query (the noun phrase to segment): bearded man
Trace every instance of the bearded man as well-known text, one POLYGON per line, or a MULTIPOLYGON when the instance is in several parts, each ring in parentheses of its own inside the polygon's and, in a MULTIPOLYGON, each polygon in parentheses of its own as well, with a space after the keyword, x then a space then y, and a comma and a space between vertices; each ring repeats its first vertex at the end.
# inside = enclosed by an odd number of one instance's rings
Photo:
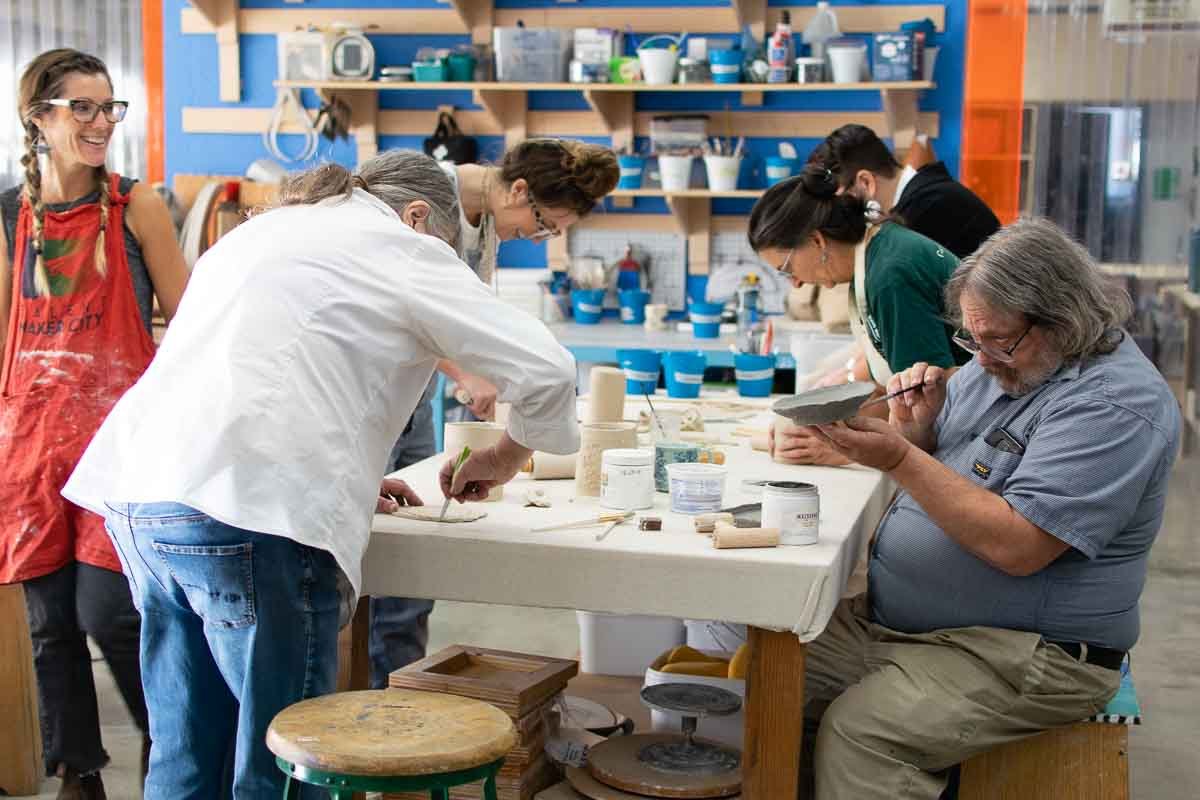
POLYGON ((947 308, 960 327, 955 340, 975 357, 947 380, 941 368, 918 364, 891 379, 887 391, 921 387, 890 400, 890 421, 862 418, 812 429, 850 460, 886 471, 901 488, 876 532, 869 565, 867 594, 842 602, 826 632, 808 647, 806 717, 820 718, 814 770, 818 798, 939 798, 951 766, 997 745, 1087 718, 1101 710, 1118 688, 1121 662, 1139 637, 1138 601, 1146 578, 1147 556, 1161 525, 1170 473, 1180 441, 1181 415, 1167 384, 1121 327, 1131 311, 1128 297, 1111 291, 1085 250, 1048 221, 1021 221, 997 232, 956 270, 946 288, 947 308))

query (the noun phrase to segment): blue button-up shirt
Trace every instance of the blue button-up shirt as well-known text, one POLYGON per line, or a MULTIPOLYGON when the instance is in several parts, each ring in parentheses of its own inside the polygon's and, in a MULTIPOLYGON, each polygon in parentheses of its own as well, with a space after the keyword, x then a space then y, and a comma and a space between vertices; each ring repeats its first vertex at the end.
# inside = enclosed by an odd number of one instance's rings
POLYGON ((1012 398, 973 360, 948 381, 946 403, 936 424, 938 460, 977 485, 1002 496, 1021 515, 1071 548, 1034 576, 1015 577, 998 570, 962 548, 937 525, 908 493, 901 491, 878 529, 869 569, 870 599, 874 621, 890 629, 915 633, 947 628, 988 626, 1038 632, 1048 639, 1082 642, 1126 651, 1139 634, 1138 600, 1145 582, 1147 555, 1162 522, 1170 472, 1179 445, 1181 421, 1177 402, 1158 372, 1127 335, 1115 352, 1065 367, 1040 388, 1022 398, 1012 398))

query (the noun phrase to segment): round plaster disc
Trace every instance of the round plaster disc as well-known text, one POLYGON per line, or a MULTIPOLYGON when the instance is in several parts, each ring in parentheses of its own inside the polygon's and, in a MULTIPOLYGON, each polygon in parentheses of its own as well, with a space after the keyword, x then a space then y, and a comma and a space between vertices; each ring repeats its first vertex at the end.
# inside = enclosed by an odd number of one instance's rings
POLYGON ((643 703, 652 709, 678 713, 686 717, 727 716, 735 713, 742 708, 742 700, 738 695, 723 688, 699 684, 679 683, 665 683, 644 687, 640 694, 643 703))
POLYGON ((678 748, 667 761, 646 761, 647 757, 657 759, 662 753, 685 745, 684 737, 670 732, 613 737, 590 749, 588 755, 588 769, 592 777, 606 785, 636 795, 660 798, 726 798, 739 792, 742 778, 739 753, 709 740, 696 739, 692 754, 681 757, 678 748))
POLYGON ((863 403, 875 390, 875 384, 864 381, 823 387, 780 399, 774 403, 772 410, 799 425, 823 425, 847 419, 855 415, 863 403))
POLYGON ((610 732, 618 728, 624 718, 607 706, 586 698, 570 695, 564 695, 562 699, 565 709, 561 723, 566 727, 578 728, 593 732, 606 731, 610 732))

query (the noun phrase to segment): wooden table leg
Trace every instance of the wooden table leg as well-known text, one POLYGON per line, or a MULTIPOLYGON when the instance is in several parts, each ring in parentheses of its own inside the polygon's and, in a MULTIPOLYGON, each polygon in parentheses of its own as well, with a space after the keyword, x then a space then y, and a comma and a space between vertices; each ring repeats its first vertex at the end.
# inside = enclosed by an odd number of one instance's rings
POLYGON ((777 632, 749 627, 750 666, 747 675, 743 759, 743 784, 742 797, 746 800, 790 800, 797 797, 802 743, 805 651, 797 636, 789 632, 777 632))
POLYGON ((369 647, 370 613, 370 596, 364 596, 359 598, 355 613, 350 623, 339 633, 338 646, 338 673, 336 691, 344 691, 369 688, 370 672, 369 647))
POLYGON ((0 707, 3 711, 4 724, 0 726, 0 794, 21 796, 37 794, 43 773, 37 698, 37 688, 32 657, 32 650, 22 585, 0 585, 0 628, 3 632, 0 649, 0 707))

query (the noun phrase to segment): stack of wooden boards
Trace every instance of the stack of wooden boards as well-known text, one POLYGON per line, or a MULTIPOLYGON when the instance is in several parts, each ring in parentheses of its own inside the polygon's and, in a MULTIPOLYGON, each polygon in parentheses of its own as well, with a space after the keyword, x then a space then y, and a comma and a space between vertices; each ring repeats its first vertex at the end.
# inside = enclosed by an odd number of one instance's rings
MULTIPOLYGON (((557 768, 543 751, 547 732, 545 718, 570 679, 579 672, 576 661, 459 645, 454 645, 389 675, 389 686, 450 694, 482 700, 500 708, 513 719, 518 735, 518 744, 508 755, 497 779, 498 800, 527 800, 561 778, 557 768)), ((470 784, 449 790, 450 800, 478 800, 482 795, 481 784, 470 784)), ((385 794, 385 800, 427 800, 426 793, 385 794)))

